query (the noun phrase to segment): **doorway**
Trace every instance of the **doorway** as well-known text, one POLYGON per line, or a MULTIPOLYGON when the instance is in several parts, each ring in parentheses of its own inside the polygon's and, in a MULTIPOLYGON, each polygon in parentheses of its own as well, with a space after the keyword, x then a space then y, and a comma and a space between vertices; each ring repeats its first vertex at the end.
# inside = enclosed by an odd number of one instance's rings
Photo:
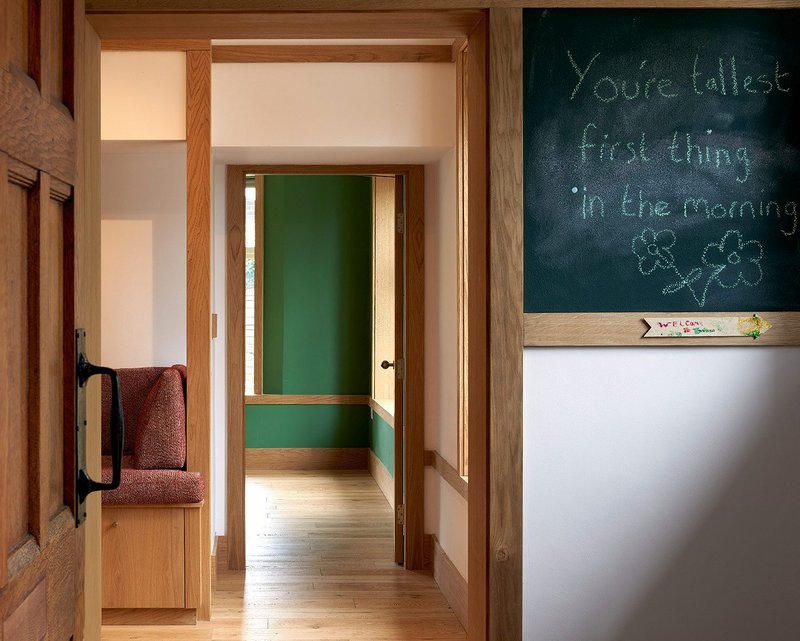
MULTIPOLYGON (((227 305, 228 465, 227 557, 229 570, 245 568, 245 476, 247 469, 276 469, 369 468, 393 510, 394 561, 414 570, 424 567, 423 509, 424 307, 424 235, 423 168, 419 166, 232 166, 227 169, 228 259, 227 305), (327 220, 315 220, 324 204, 310 202, 309 191, 319 192, 328 203, 342 197, 335 178, 345 178, 347 190, 359 190, 368 210, 362 213, 361 233, 344 233, 350 243, 362 236, 360 248, 354 247, 302 283, 303 273, 331 248, 324 238, 338 235, 343 212, 322 212, 327 220), (371 318, 360 338, 334 331, 332 344, 319 343, 319 354, 307 344, 325 333, 326 322, 307 318, 309 310, 334 293, 329 309, 316 312, 339 316, 344 325, 353 326, 352 308, 337 314, 333 302, 342 292, 330 292, 320 278, 350 289, 350 306, 367 303, 362 315, 371 318), (367 420, 368 430, 351 436, 348 448, 329 447, 341 444, 318 432, 322 415, 339 416, 330 427, 341 437, 343 413, 367 420), (342 370, 341 354, 349 340, 352 352, 361 350, 361 387, 351 379, 342 386, 320 387, 320 379, 330 379, 331 371, 342 370), (264 442, 255 433, 260 420, 269 423, 271 416, 280 424, 284 439, 272 429, 264 442), (247 334, 248 272, 252 274, 253 331, 247 334), (298 422, 301 433, 287 440, 287 423, 298 422), (277 212, 294 197, 296 207, 289 216, 277 212), (247 234, 246 210, 258 211, 247 234), (291 273, 293 287, 280 277, 280 272, 291 273), (250 183, 253 203, 248 208, 245 195, 250 183), (248 379, 246 360, 252 359, 252 380, 248 379), (327 371, 321 372, 317 360, 327 360, 327 371), (308 441, 309 425, 318 436, 308 441), (245 423, 256 426, 245 437, 245 423), (305 335, 297 327, 312 323, 305 335), (327 247, 312 247, 320 238, 327 247), (318 239, 311 238, 312 229, 320 232, 318 239), (314 255, 298 256, 308 248, 314 255), (249 235, 255 248, 247 249, 249 235), (248 254, 254 258, 248 270, 248 254)), ((359 375, 346 367, 345 378, 359 375)))
MULTIPOLYGON (((392 38, 443 37, 453 40, 451 45, 432 48, 441 50, 438 59, 453 60, 460 71, 456 103, 459 119, 458 181, 462 188, 459 205, 469 223, 469 264, 474 266, 470 296, 463 309, 472 321, 463 331, 465 349, 469 349, 469 421, 473 428, 463 438, 470 442, 470 474, 474 490, 469 495, 470 630, 481 637, 486 629, 488 508, 487 389, 487 343, 486 336, 487 282, 487 131, 488 11, 352 13, 331 18, 331 14, 300 13, 277 16, 269 12, 226 16, 227 22, 212 14, 166 14, 142 23, 132 14, 107 15, 95 5, 98 14, 91 20, 105 42, 118 40, 120 46, 130 46, 129 38, 165 38, 167 46, 197 48, 187 53, 187 69, 192 98, 189 113, 198 112, 187 128, 196 146, 186 154, 192 167, 188 172, 195 180, 189 192, 195 260, 190 261, 195 278, 189 278, 190 288, 198 294, 193 323, 196 347, 210 334, 211 316, 205 295, 207 271, 207 185, 200 184, 208 173, 207 161, 209 105, 207 71, 211 61, 203 47, 210 47, 214 57, 226 47, 213 45, 207 40, 179 40, 185 38, 294 38, 309 37, 361 38, 368 32, 392 38), (189 36, 186 28, 195 30, 189 36)), ((306 57, 308 50, 332 63, 341 54, 336 47, 308 44, 293 55, 306 57)), ((192 438, 201 445, 208 444, 207 417, 201 414, 192 424, 192 438)), ((232 442, 227 454, 228 460, 239 458, 244 468, 244 445, 232 442)), ((205 387, 206 362, 198 360, 195 392, 205 387)), ((398 55, 409 56, 408 47, 392 47, 385 53, 394 62, 398 55)), ((204 521, 202 565, 207 557, 208 532, 204 521)), ((270 45, 248 52, 255 57, 269 55, 270 45)), ((195 409, 205 412, 207 397, 196 397, 195 409)), ((242 161, 270 162, 276 158, 242 157, 242 161)), ((308 159, 289 156, 281 159, 304 162, 308 159)), ((153 41, 135 44, 139 47, 152 46, 153 41)), ((438 466, 430 465, 446 481, 438 466)), ((235 501, 227 502, 235 510, 235 501)))

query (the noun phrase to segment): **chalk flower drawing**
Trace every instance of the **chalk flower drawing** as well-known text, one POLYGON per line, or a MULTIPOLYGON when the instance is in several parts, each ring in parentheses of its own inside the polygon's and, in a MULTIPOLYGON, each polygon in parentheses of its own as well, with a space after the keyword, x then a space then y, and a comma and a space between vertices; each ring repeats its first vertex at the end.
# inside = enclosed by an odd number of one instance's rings
POLYGON ((640 272, 645 275, 651 274, 656 268, 667 269, 674 265, 674 257, 670 251, 676 240, 673 230, 664 230, 657 232, 650 228, 645 228, 641 234, 632 240, 632 251, 638 258, 640 272))
POLYGON ((743 242, 741 234, 738 230, 729 230, 723 237, 719 243, 713 243, 708 245, 703 252, 702 259, 703 264, 714 269, 714 277, 723 288, 733 288, 742 283, 751 286, 759 284, 764 276, 760 263, 763 255, 763 249, 760 243, 754 240, 743 242))
POLYGON ((657 232, 649 227, 632 240, 632 250, 638 261, 639 271, 644 275, 650 275, 658 268, 673 271, 679 280, 662 288, 662 294, 669 295, 687 288, 699 307, 705 307, 709 287, 715 282, 724 289, 731 289, 743 284, 750 286, 758 285, 764 276, 760 263, 763 255, 763 248, 760 242, 754 240, 744 241, 739 230, 728 230, 719 242, 707 245, 701 256, 701 262, 706 267, 696 267, 690 270, 684 275, 675 265, 671 249, 676 243, 675 231, 667 229, 657 232), (698 282, 703 278, 704 273, 708 274, 702 291, 698 282))

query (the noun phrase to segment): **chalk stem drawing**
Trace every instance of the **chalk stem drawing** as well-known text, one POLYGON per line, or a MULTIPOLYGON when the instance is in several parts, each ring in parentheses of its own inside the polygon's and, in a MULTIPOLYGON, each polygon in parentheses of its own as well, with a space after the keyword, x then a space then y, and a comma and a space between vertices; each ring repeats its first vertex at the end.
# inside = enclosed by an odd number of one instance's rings
POLYGON ((711 243, 706 246, 700 257, 703 267, 694 267, 684 275, 675 264, 675 259, 672 250, 677 241, 674 230, 666 229, 657 232, 651 228, 645 228, 640 235, 633 238, 631 248, 638 261, 638 269, 642 275, 649 276, 659 269, 674 273, 679 279, 662 289, 662 294, 671 295, 685 289, 689 291, 699 307, 704 307, 710 287, 715 284, 725 289, 733 289, 741 285, 756 286, 763 280, 763 272, 760 263, 763 256, 763 248, 760 242, 753 240, 744 241, 739 230, 728 230, 718 243, 711 243), (702 282, 704 274, 708 274, 704 286, 702 282))

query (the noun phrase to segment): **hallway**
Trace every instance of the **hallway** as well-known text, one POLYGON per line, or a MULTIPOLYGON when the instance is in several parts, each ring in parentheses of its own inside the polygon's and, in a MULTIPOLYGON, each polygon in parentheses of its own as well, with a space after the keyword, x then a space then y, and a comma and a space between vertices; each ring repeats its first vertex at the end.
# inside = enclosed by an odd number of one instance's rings
POLYGON ((371 476, 366 471, 282 472, 261 472, 247 477, 248 573, 219 572, 213 598, 211 622, 193 626, 103 627, 103 641, 252 641, 273 639, 287 641, 412 640, 461 641, 467 637, 429 573, 407 572, 392 562, 392 512, 371 476))

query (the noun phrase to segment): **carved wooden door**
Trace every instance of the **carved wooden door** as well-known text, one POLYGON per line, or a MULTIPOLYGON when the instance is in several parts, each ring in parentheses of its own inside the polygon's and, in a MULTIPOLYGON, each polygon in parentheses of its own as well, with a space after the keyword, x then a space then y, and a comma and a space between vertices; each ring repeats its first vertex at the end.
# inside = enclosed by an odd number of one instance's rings
POLYGON ((83 174, 81 151, 82 123, 76 114, 82 113, 83 6, 80 0, 0 0, 0 641, 63 641, 83 639, 85 527, 76 525, 74 498, 75 490, 75 328, 82 320, 83 304, 97 294, 82 295, 77 280, 85 268, 77 257, 86 240, 80 180, 83 174))

